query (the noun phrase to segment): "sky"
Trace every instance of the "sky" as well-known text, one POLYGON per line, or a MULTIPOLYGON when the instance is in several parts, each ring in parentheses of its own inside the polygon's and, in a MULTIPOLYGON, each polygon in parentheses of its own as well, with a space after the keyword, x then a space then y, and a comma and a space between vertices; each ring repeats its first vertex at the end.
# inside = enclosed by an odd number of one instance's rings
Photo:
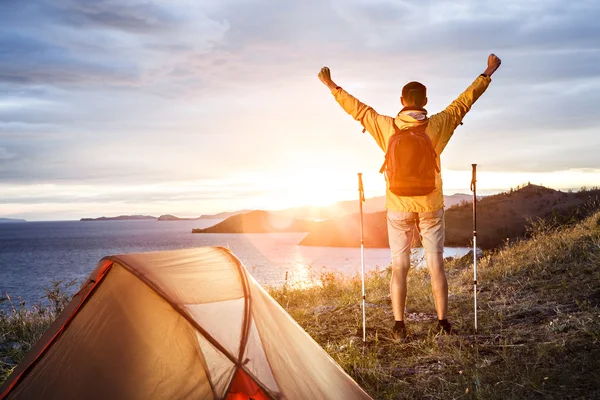
POLYGON ((108 0, 0 0, 0 217, 16 217, 31 220, 61 220, 130 214, 194 216, 246 208, 276 209, 309 204, 320 205, 357 197, 357 172, 363 172, 366 197, 384 195, 384 179, 378 172, 384 155, 358 122, 345 114, 316 76, 322 66, 329 65, 334 81, 382 114, 397 115, 402 85, 415 79, 428 86, 429 114, 443 110, 486 68, 487 56, 495 52, 503 61, 489 88, 466 117, 441 156, 445 193, 468 192, 471 163, 478 163, 478 188, 484 193, 498 192, 528 182, 560 189, 600 186, 600 23, 600 1, 499 1, 275 0, 172 0, 168 1, 108 0))

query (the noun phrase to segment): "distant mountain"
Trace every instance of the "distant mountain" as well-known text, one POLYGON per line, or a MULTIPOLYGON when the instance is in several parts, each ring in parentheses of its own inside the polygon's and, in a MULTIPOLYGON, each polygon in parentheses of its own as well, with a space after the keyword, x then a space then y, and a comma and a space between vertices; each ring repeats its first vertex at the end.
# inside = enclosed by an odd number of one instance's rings
POLYGON ((0 223, 19 223, 28 222, 24 219, 6 218, 0 218, 0 223))
MULTIPOLYGON (((358 198, 355 200, 349 200, 337 202, 328 206, 304 206, 272 211, 273 214, 292 218, 299 218, 316 220, 320 220, 336 218, 351 214, 357 212, 359 207, 358 198)), ((385 210, 385 196, 369 198, 363 204, 363 209, 365 213, 370 213, 385 210)))
MULTIPOLYGON (((449 195, 444 195, 444 203, 445 209, 448 209, 458 204, 463 203, 472 203, 473 197, 473 195, 471 194, 455 193, 457 194, 449 195)), ((482 198, 478 195, 478 199, 482 198)))
MULTIPOLYGON (((230 215, 222 222, 209 228, 203 229, 194 229, 193 233, 239 233, 262 232, 281 232, 281 226, 289 225, 295 227, 286 231, 294 231, 309 232, 308 227, 316 227, 316 224, 310 224, 309 221, 322 220, 334 220, 344 225, 343 218, 356 213, 358 207, 358 200, 351 200, 339 202, 329 206, 321 207, 304 206, 274 211, 251 211, 245 210, 236 212, 215 214, 214 218, 230 215), (270 220, 278 222, 266 224, 262 222, 257 222, 256 218, 267 218, 267 214, 270 220), (247 218, 240 218, 243 214, 247 218)), ((385 196, 380 196, 366 199, 363 208, 365 214, 385 211, 385 196)), ((455 204, 469 200, 473 196, 464 194, 459 194, 451 196, 445 196, 445 202, 449 204, 455 204)), ((334 243, 335 237, 316 239, 314 234, 308 242, 315 240, 320 243, 325 241, 334 243)), ((353 246, 354 241, 342 239, 341 243, 336 246, 353 246)), ((332 222, 325 224, 317 225, 325 227, 332 222)), ((325 232, 330 228, 320 228, 325 232)), ((377 246, 381 245, 377 239, 377 246)), ((206 219, 203 215, 200 219, 206 219)))
POLYGON ((209 215, 203 215, 198 218, 199 219, 225 219, 235 215, 244 214, 249 212, 253 210, 238 210, 240 211, 226 212, 222 212, 217 214, 209 215))
MULTIPOLYGON (((517 190, 485 197, 477 202, 477 243, 479 247, 486 249, 498 247, 508 240, 513 240, 526 236, 529 222, 538 218, 549 221, 555 220, 559 223, 580 220, 592 210, 600 208, 600 190, 595 190, 573 193, 566 193, 530 184, 517 190)), ((355 215, 321 222, 301 241, 299 245, 344 247, 349 246, 359 246, 359 215, 355 215)), ((446 210, 445 216, 446 228, 445 246, 468 246, 472 244, 472 203, 463 202, 455 205, 446 210)), ((364 215, 365 247, 388 247, 387 225, 385 212, 364 215)))
POLYGON ((79 221, 115 221, 136 220, 157 220, 157 218, 153 216, 139 215, 120 215, 122 216, 112 217, 87 218, 83 218, 79 221))
MULTIPOLYGON (((280 210, 269 211, 272 217, 276 217, 296 219, 319 220, 335 219, 353 214, 358 211, 358 200, 347 200, 338 202, 328 206, 319 207, 313 206, 303 206, 280 210)), ((197 218, 183 218, 168 214, 162 215, 157 218, 153 216, 141 215, 123 215, 115 217, 83 218, 79 221, 107 221, 140 220, 176 221, 215 219, 226 220, 231 217, 257 211, 245 209, 243 210, 202 215, 197 218)), ((363 212, 366 214, 385 210, 385 196, 377 196, 379 197, 368 198, 363 205, 363 212)), ((446 208, 462 202, 470 202, 473 196, 466 194, 455 194, 451 196, 444 196, 444 199, 446 208)), ((25 222, 25 220, 19 220, 0 218, 0 222, 25 222)), ((242 229, 228 224, 234 231, 239 231, 242 229)))
MULTIPOLYGON (((305 206, 303 207, 297 207, 281 210, 272 211, 273 214, 293 218, 298 218, 320 220, 337 218, 357 213, 359 208, 358 199, 352 200, 341 201, 328 206, 318 207, 305 206)), ((385 211, 385 196, 379 196, 377 197, 367 198, 363 204, 363 210, 364 214, 385 211)), ((468 202, 472 201, 472 195, 460 193, 448 196, 444 196, 445 209, 457 204, 464 202, 468 202)))
POLYGON ((314 226, 315 222, 311 221, 292 218, 281 217, 267 211, 258 210, 232 216, 213 226, 202 229, 193 229, 191 233, 257 233, 280 232, 309 232, 314 226))
POLYGON ((178 221, 197 220, 201 218, 183 218, 168 214, 164 215, 162 215, 156 220, 161 221, 178 221))
MULTIPOLYGON (((352 215, 329 220, 321 221, 317 222, 314 229, 298 244, 308 246, 343 247, 360 247, 360 214, 357 213, 352 215)), ((364 215, 364 243, 365 247, 389 247, 387 231, 386 212, 383 211, 364 215)))

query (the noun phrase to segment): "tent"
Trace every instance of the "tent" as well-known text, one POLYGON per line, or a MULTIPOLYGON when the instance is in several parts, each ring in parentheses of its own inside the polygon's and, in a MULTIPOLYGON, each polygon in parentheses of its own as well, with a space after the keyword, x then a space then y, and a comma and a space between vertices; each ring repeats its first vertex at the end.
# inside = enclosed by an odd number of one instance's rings
POLYGON ((193 249, 112 256, 102 259, 78 293, 0 388, 0 399, 202 399, 367 399, 371 398, 328 355, 259 285, 230 251, 219 246, 193 249))

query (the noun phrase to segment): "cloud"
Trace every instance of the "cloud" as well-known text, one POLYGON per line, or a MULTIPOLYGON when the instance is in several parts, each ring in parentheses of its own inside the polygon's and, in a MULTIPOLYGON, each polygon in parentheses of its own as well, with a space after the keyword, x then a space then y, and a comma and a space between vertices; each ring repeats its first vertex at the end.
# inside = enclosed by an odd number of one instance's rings
POLYGON ((115 1, 105 0, 90 2, 83 2, 71 0, 55 0, 44 5, 47 15, 63 24, 85 29, 108 28, 136 34, 157 33, 163 33, 177 28, 178 18, 169 12, 167 8, 158 6, 154 3, 148 2, 115 1))
POLYGON ((153 84, 161 92, 181 91, 187 87, 217 90, 228 80, 245 86, 260 85, 267 79, 283 80, 285 76, 304 75, 326 59, 339 65, 356 64, 353 69, 359 74, 359 65, 377 65, 378 77, 398 76, 406 63, 421 63, 421 74, 445 74, 465 76, 465 64, 493 49, 506 56, 504 74, 510 74, 514 81, 564 79, 570 76, 597 76, 598 46, 592 38, 600 36, 600 28, 595 22, 600 12, 595 2, 580 2, 575 6, 552 2, 546 4, 511 2, 501 7, 491 2, 477 3, 466 1, 447 3, 428 1, 423 4, 381 1, 328 1, 287 2, 223 1, 198 5, 180 1, 163 4, 135 1, 116 1, 32 0, 26 7, 9 0, 14 12, 6 13, 5 22, 12 22, 14 29, 7 32, 0 47, 14 62, 3 66, 0 81, 25 84, 73 85, 77 83, 99 85, 130 85, 147 88, 153 84), (51 34, 38 35, 39 25, 44 25, 51 34), (14 21, 29 20, 24 28, 18 28, 14 21), (38 25, 31 24, 31 19, 38 20, 38 25), (595 54, 580 54, 592 50, 595 54), (569 62, 576 57, 580 62, 569 62))
MULTIPOLYGON (((587 0, 574 3, 507 0, 503 2, 461 0, 457 1, 327 0, 286 1, 226 0, 152 2, 144 0, 7 0, 0 2, 0 185, 54 183, 61 185, 92 184, 139 185, 231 177, 240 171, 261 174, 307 163, 316 168, 379 168, 381 152, 349 117, 344 114, 314 77, 321 66, 329 64, 338 83, 382 113, 393 115, 399 110, 398 94, 405 81, 422 80, 429 87, 430 113, 444 109, 485 67, 486 56, 494 50, 504 61, 490 88, 457 130, 444 155, 445 168, 461 169, 468 154, 495 171, 550 171, 574 168, 600 168, 600 159, 595 155, 600 117, 595 108, 600 100, 600 23, 600 2, 587 0)), ((129 193, 122 201, 138 197, 129 193)))
POLYGON ((11 159, 15 157, 15 154, 9 152, 6 148, 2 147, 0 147, 0 160, 7 160, 11 159))
POLYGON ((209 51, 227 27, 206 17, 194 6, 187 12, 181 8, 173 8, 144 1, 111 1, 105 0, 90 2, 67 0, 33 0, 26 3, 10 0, 0 5, 0 72, 0 82, 16 85, 48 85, 62 87, 89 85, 139 86, 148 83, 161 76, 161 70, 173 68, 174 51, 201 52, 209 51))
POLYGON ((125 204, 141 204, 174 202, 187 203, 215 201, 237 200, 267 195, 267 191, 252 183, 236 180, 205 179, 185 182, 173 182, 166 184, 142 184, 135 187, 102 183, 96 185, 60 184, 37 184, 24 186, 12 185, 7 185, 2 196, 0 196, 0 204, 25 204, 29 205, 38 204, 76 204, 97 203, 95 204, 118 202, 125 204))

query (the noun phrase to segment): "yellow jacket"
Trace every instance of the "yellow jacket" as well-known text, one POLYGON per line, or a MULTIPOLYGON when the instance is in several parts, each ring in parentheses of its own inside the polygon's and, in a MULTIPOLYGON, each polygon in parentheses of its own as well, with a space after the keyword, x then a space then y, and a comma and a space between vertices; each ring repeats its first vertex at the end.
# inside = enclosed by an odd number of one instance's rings
MULTIPOLYGON (((365 129, 372 135, 381 149, 386 153, 389 138, 394 134, 393 122, 402 130, 428 122, 425 133, 431 138, 437 157, 437 162, 441 167, 440 156, 457 127, 476 100, 485 92, 491 81, 489 77, 480 75, 466 90, 443 111, 427 118, 427 110, 411 109, 405 108, 394 118, 378 114, 373 108, 364 104, 341 88, 336 88, 332 92, 336 100, 347 113, 362 124, 365 129)), ((394 211, 417 212, 429 212, 436 211, 444 207, 441 172, 436 175, 436 189, 428 195, 410 197, 398 196, 390 192, 389 185, 386 180, 386 209, 394 211)))

